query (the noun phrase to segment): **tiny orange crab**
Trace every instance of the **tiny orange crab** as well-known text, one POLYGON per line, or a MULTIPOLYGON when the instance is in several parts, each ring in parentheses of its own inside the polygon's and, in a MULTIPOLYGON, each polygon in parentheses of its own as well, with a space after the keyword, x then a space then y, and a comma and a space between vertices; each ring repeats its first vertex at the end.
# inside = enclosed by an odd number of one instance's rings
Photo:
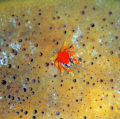
POLYGON ((61 74, 63 74, 63 69, 67 70, 70 74, 74 74, 73 73, 71 69, 69 69, 71 63, 74 64, 80 64, 80 62, 77 62, 76 58, 75 60, 75 53, 71 51, 75 48, 74 47, 73 45, 71 46, 69 47, 71 48, 66 48, 66 41, 61 49, 61 51, 57 54, 53 55, 55 56, 50 59, 55 61, 55 68, 58 68, 59 67, 61 71, 61 74))

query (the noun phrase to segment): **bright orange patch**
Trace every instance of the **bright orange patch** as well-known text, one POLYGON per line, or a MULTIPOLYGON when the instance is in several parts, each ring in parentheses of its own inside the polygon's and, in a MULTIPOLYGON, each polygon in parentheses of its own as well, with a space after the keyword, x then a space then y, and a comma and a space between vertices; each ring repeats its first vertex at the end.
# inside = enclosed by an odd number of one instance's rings
POLYGON ((58 59, 57 57, 58 62, 68 64, 69 62, 69 53, 65 51, 60 52, 58 54, 58 59))

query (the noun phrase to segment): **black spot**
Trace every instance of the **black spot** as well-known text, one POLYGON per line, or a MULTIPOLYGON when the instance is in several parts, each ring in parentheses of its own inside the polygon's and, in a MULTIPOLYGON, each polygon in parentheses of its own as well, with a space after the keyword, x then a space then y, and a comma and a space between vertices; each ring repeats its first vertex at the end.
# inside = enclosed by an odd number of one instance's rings
POLYGON ((102 78, 100 81, 101 82, 103 82, 102 78))
POLYGON ((20 101, 20 98, 18 97, 15 99, 18 101, 20 101))
POLYGON ((32 82, 35 83, 37 81, 34 79, 32 79, 32 82))
POLYGON ((32 119, 36 119, 35 115, 34 117, 33 115, 32 119))
POLYGON ((85 11, 81 11, 81 14, 84 15, 85 13, 85 11))
POLYGON ((89 83, 90 82, 86 82, 87 86, 89 83))
POLYGON ((79 60, 81 63, 82 59, 83 58, 79 58, 78 62, 79 60))
POLYGON ((113 55, 113 51, 110 51, 110 54, 113 55))
POLYGON ((19 39, 19 42, 22 42, 22 39, 19 39))
POLYGON ((84 115, 83 119, 87 119, 86 115, 85 117, 84 115))
POLYGON ((111 106, 110 109, 113 110, 113 106, 111 106))
POLYGON ((94 86, 95 84, 96 83, 91 84, 94 86))
POLYGON ((93 65, 93 62, 91 62, 91 65, 93 65))
POLYGON ((14 76, 11 78, 14 80, 17 78, 14 76))
POLYGON ((91 25, 91 27, 94 27, 95 26, 92 22, 91 25))
POLYGON ((8 64, 8 68, 11 68, 13 66, 10 64, 8 64))
POLYGON ((8 98, 11 98, 11 95, 8 95, 8 98))
POLYGON ((18 22, 18 26, 22 25, 20 24, 22 23, 18 22))
POLYGON ((106 21, 106 18, 103 18, 103 21, 106 21))
POLYGON ((19 115, 19 112, 16 112, 17 115, 19 115))
POLYGON ((38 14, 41 15, 41 13, 38 14))
POLYGON ((34 46, 37 47, 38 47, 38 46, 37 42, 34 46))
POLYGON ((112 11, 110 11, 109 14, 110 16, 112 13, 112 11))
POLYGON ((33 110, 33 113, 36 114, 37 112, 37 110, 33 110))
POLYGON ((32 90, 31 95, 34 95, 36 93, 33 91, 32 90))
POLYGON ((3 79, 1 82, 2 85, 5 85, 6 83, 5 79, 4 81, 3 79))
POLYGON ((43 114, 44 114, 43 110, 42 113, 43 114))
POLYGON ((76 99, 76 102, 78 102, 78 99, 76 99))
POLYGON ((26 49, 27 48, 23 48, 22 51, 25 51, 26 49))
POLYGON ((55 79, 57 76, 58 75, 54 75, 55 79))
POLYGON ((68 31, 64 31, 64 34, 68 33, 66 32, 68 31))
POLYGON ((27 115, 28 113, 28 111, 25 111, 24 114, 27 115))
POLYGON ((49 63, 47 61, 46 64, 47 68, 49 65, 49 63))
POLYGON ((76 82, 76 79, 73 79, 73 82, 76 82))
POLYGON ((60 112, 58 111, 57 110, 56 115, 60 115, 60 112))
POLYGON ((29 87, 29 91, 32 91, 33 90, 32 87, 29 87))
POLYGON ((23 112, 23 109, 20 109, 20 112, 23 112))
POLYGON ((8 91, 11 87, 9 84, 7 87, 7 89, 8 91))
POLYGON ((110 82, 113 82, 113 79, 110 79, 110 82))
POLYGON ((33 58, 28 59, 31 61, 29 62, 33 62, 33 58))
POLYGON ((39 52, 39 56, 42 56, 44 54, 41 52, 39 52))
POLYGON ((23 88, 22 91, 25 92, 27 91, 26 88, 23 88))
POLYGON ((29 78, 27 78, 24 80, 28 82, 29 80, 29 78))
POLYGON ((82 44, 83 48, 85 45, 86 44, 82 44))
POLYGON ((118 39, 118 36, 115 36, 115 39, 118 39))

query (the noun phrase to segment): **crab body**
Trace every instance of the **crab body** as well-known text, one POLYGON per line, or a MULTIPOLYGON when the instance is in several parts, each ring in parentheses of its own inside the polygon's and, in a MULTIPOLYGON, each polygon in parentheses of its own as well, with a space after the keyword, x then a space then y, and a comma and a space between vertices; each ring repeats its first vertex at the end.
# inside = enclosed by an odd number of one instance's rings
POLYGON ((63 47, 62 47, 60 52, 59 53, 54 55, 55 56, 50 59, 55 61, 55 68, 59 67, 61 71, 61 74, 63 74, 63 69, 67 70, 70 74, 73 74, 72 70, 70 69, 69 68, 72 62, 72 64, 79 64, 81 63, 76 61, 78 60, 75 59, 75 53, 71 51, 75 48, 74 47, 73 45, 71 46, 69 47, 71 48, 66 48, 66 43, 64 43, 63 47))

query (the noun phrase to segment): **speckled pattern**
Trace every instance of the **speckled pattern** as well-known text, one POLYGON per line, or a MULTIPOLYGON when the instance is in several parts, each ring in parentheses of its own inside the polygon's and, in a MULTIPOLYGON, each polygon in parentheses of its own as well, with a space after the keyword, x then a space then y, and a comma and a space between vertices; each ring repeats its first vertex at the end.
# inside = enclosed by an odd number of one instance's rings
POLYGON ((4 0, 6 1, 1 0, 0 3, 0 119, 72 119, 120 119, 120 6, 120 0, 28 0, 4 0), (80 65, 74 65, 69 68, 74 72, 74 76, 71 76, 66 70, 62 76, 59 69, 54 68, 54 62, 50 61, 50 58, 54 56, 54 54, 59 52, 65 41, 68 47, 72 45, 75 47, 74 52, 78 54, 77 61, 80 61, 80 65))

